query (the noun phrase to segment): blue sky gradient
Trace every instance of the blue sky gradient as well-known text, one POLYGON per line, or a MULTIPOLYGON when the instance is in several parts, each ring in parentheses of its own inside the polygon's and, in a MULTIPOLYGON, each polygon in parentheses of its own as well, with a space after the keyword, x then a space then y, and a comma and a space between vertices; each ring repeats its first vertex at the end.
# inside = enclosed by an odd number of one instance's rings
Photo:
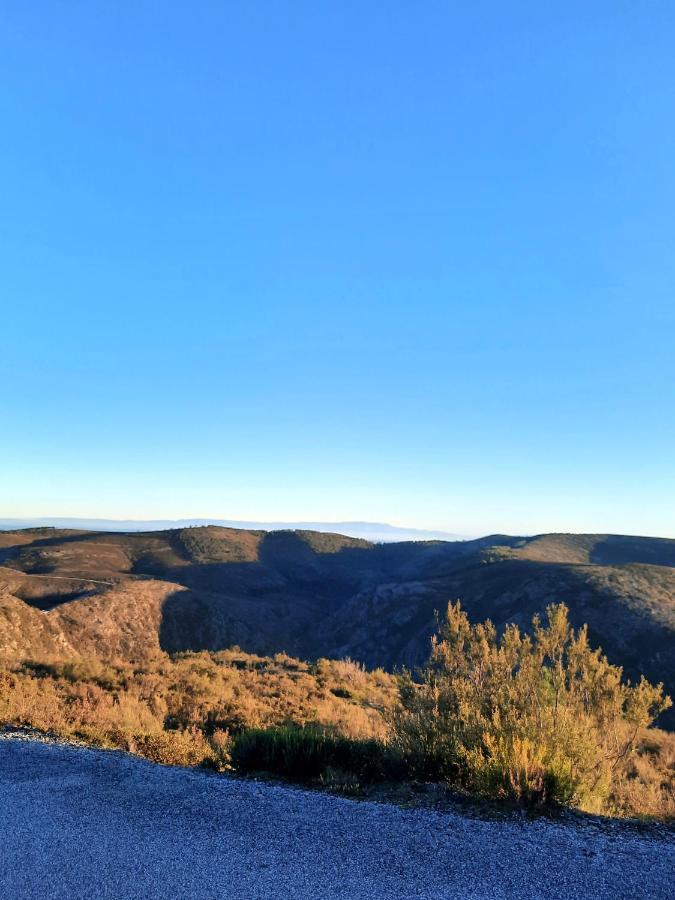
POLYGON ((64 515, 137 518, 366 519, 466 533, 568 530, 675 535, 675 6, 671 3, 206 3, 63 4, 45 0, 0 11, 0 202, 1 342, 0 513, 5 516, 64 515))

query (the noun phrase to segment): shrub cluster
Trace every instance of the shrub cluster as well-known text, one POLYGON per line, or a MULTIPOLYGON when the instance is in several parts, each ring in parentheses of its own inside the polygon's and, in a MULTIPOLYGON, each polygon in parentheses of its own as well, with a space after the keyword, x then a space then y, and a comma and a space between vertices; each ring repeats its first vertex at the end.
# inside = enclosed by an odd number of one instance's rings
POLYGON ((230 752, 232 767, 241 772, 264 771, 302 780, 332 777, 337 773, 347 774, 360 783, 400 780, 406 775, 405 761, 399 752, 377 739, 362 740, 352 739, 315 725, 301 726, 289 724, 268 729, 254 729, 243 732, 233 739, 230 752))
POLYGON ((573 804, 586 809, 604 808, 617 774, 634 749, 638 736, 670 703, 661 686, 651 686, 643 677, 637 685, 622 682, 622 669, 609 664, 603 655, 589 646, 586 628, 572 630, 565 605, 549 605, 545 625, 535 616, 530 636, 510 624, 500 637, 490 621, 472 625, 458 603, 449 606, 438 637, 433 640, 431 658, 417 683, 409 674, 400 683, 400 702, 391 715, 393 739, 419 777, 442 779, 483 794, 509 798, 524 805, 573 804))
POLYGON ((450 606, 426 666, 414 679, 409 673, 397 678, 381 670, 369 671, 349 660, 320 660, 310 664, 281 654, 264 658, 233 648, 224 652, 164 655, 141 665, 101 659, 30 660, 0 664, 0 724, 27 726, 105 747, 118 747, 164 764, 209 766, 246 773, 264 771, 292 779, 317 780, 333 789, 355 791, 379 781, 431 780, 528 805, 563 803, 621 815, 675 817, 675 736, 648 726, 669 703, 660 686, 624 684, 621 671, 589 646, 585 628, 576 633, 569 626, 565 607, 550 607, 545 626, 536 618, 529 637, 511 625, 500 637, 489 622, 472 626, 458 603, 450 606))

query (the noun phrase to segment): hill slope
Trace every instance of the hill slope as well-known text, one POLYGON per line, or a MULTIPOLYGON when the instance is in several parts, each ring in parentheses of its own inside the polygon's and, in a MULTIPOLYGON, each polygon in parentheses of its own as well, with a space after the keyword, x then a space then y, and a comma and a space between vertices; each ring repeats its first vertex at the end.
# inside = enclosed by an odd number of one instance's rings
POLYGON ((435 611, 459 597, 473 619, 491 618, 500 626, 511 620, 524 626, 550 602, 565 601, 574 624, 588 623, 592 639, 634 679, 641 672, 675 692, 675 540, 621 536, 552 534, 528 538, 493 536, 474 541, 379 544, 335 534, 306 531, 263 532, 211 526, 144 533, 108 533, 45 529, 0 533, 0 653, 13 656, 74 652, 134 659, 164 651, 219 649, 238 643, 245 650, 266 654, 282 650, 301 657, 346 656, 384 667, 419 663, 426 657, 435 611))

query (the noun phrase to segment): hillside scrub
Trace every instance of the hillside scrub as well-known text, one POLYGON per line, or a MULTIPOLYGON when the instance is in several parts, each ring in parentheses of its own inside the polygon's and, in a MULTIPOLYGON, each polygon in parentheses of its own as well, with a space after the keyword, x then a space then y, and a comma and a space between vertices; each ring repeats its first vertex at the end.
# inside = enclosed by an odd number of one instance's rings
POLYGON ((548 606, 546 625, 535 615, 531 634, 522 634, 516 625, 508 625, 500 637, 490 620, 472 626, 459 602, 449 605, 438 636, 433 639, 430 659, 417 682, 409 674, 401 679, 399 704, 391 710, 392 741, 409 760, 411 772, 422 778, 440 779, 490 797, 506 798, 523 805, 565 804, 596 811, 612 808, 611 796, 629 769, 639 737, 670 704, 661 685, 652 686, 643 677, 636 686, 622 681, 622 669, 610 664, 600 651, 590 648, 585 626, 576 632, 570 627, 567 608, 561 604, 548 606))
POLYGON ((0 723, 32 727, 66 738, 76 738, 99 746, 120 748, 166 764, 191 765, 202 762, 219 767, 229 764, 229 744, 231 737, 249 729, 260 729, 291 722, 301 725, 313 724, 333 730, 346 738, 365 739, 383 738, 387 730, 380 710, 394 701, 396 689, 393 677, 379 670, 368 672, 353 662, 321 660, 311 665, 280 654, 268 659, 234 649, 217 653, 180 654, 136 667, 124 662, 104 662, 93 659, 26 661, 0 667, 0 723))
POLYGON ((565 803, 614 814, 675 818, 675 736, 646 726, 666 701, 657 687, 622 685, 620 672, 588 647, 585 631, 572 635, 562 610, 554 614, 554 626, 536 623, 532 639, 510 629, 499 640, 490 624, 471 626, 458 605, 450 609, 427 666, 416 681, 408 673, 398 678, 381 670, 370 671, 350 660, 320 660, 311 664, 280 654, 266 658, 238 650, 165 655, 141 664, 92 658, 24 660, 0 663, 0 725, 23 726, 101 747, 119 748, 167 765, 201 765, 243 773, 266 772, 347 793, 366 793, 375 782, 438 781, 495 798, 510 798, 524 804, 565 803))

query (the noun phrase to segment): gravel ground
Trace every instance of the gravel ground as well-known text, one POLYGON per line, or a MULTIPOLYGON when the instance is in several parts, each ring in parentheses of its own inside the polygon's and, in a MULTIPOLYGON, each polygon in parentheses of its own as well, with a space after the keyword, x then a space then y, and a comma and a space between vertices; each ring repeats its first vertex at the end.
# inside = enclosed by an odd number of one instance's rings
POLYGON ((625 825, 559 824, 544 820, 492 821, 337 798, 329 795, 234 779, 193 770, 163 768, 123 754, 9 738, 0 741, 0 898, 112 898, 226 898, 230 900, 348 898, 378 900, 393 898, 583 898, 670 898, 675 897, 675 844, 671 832, 643 834, 625 825))

